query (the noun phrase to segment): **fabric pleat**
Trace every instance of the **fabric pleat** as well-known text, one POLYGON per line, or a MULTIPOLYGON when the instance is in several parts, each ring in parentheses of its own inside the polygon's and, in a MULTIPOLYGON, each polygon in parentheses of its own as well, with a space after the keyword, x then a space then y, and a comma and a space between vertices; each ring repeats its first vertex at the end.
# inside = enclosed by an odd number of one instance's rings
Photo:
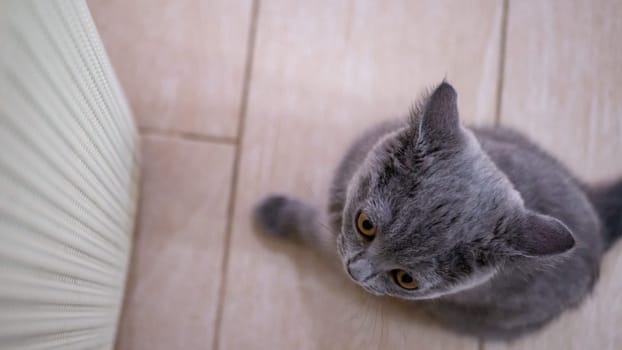
POLYGON ((113 72, 85 1, 62 1, 0 0, 0 349, 111 349, 114 345, 123 299, 137 206, 139 171, 139 147, 137 133, 130 110, 113 72))

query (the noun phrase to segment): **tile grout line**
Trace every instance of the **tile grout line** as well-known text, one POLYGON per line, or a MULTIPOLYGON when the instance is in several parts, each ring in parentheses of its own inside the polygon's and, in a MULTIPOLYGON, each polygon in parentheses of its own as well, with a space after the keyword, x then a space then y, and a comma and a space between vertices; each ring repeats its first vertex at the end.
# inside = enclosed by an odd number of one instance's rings
POLYGON ((509 7, 509 0, 503 0, 502 9, 500 41, 500 50, 498 70, 496 104, 495 109, 494 124, 498 126, 501 122, 501 114, 503 95, 504 82, 505 64, 505 60, 507 36, 508 17, 509 7))
MULTIPOLYGON (((499 126, 501 122, 502 97, 504 84, 505 60, 507 37, 508 16, 509 8, 509 0, 503 0, 502 7, 501 22, 500 45, 499 64, 498 68, 497 91, 494 121, 495 126, 499 126)), ((484 340, 482 337, 478 337, 478 350, 485 350, 486 345, 484 340)))
POLYGON ((253 0, 252 3, 248 35, 246 57, 246 61, 239 115, 239 120, 233 166, 231 184, 227 214, 227 220, 223 248, 224 250, 221 265, 221 272, 220 283, 217 300, 212 349, 216 350, 220 349, 220 335, 224 310, 224 305, 227 282, 227 274, 229 259, 235 203, 237 192, 240 164, 245 126, 253 65, 259 8, 259 0, 253 0))
POLYGON ((147 127, 140 127, 139 130, 140 134, 148 136, 157 136, 175 138, 192 141, 205 142, 220 144, 233 145, 237 145, 238 139, 234 137, 220 136, 190 132, 167 130, 165 130, 147 127))

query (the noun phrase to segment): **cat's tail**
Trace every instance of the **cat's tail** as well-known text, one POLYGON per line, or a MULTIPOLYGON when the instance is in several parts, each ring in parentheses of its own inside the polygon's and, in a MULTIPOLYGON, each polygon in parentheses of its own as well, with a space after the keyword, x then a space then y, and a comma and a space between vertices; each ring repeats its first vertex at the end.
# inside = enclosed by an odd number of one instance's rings
POLYGON ((313 205, 305 201, 289 196, 277 194, 269 196, 260 201, 256 206, 253 214, 255 223, 258 229, 269 235, 301 242, 314 248, 321 252, 334 255, 336 251, 335 244, 335 237, 327 226, 323 223, 324 219, 321 212, 313 205))
POLYGON ((600 217, 603 225, 603 231, 605 235, 605 244, 608 249, 616 240, 622 236, 622 179, 619 180, 610 184, 593 187, 589 192, 590 198, 600 217))

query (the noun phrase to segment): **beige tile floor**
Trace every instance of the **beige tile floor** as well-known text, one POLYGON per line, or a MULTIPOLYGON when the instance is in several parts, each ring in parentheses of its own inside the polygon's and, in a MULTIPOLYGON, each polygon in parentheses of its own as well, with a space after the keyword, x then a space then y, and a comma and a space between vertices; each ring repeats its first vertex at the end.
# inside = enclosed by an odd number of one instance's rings
POLYGON ((332 169, 351 138, 373 122, 405 113, 420 91, 446 77, 458 88, 463 121, 473 124, 497 123, 514 126, 532 136, 585 179, 596 182, 622 174, 622 45, 622 2, 578 0, 524 1, 431 1, 149 0, 90 0, 89 5, 141 129, 144 151, 142 206, 125 311, 119 335, 118 349, 538 349, 621 349, 622 338, 622 242, 607 254, 598 288, 581 308, 569 313, 539 333, 510 344, 485 342, 455 335, 435 326, 401 303, 369 297, 316 256, 300 247, 256 236, 249 220, 250 209, 257 199, 272 190, 297 194, 323 206, 332 169))

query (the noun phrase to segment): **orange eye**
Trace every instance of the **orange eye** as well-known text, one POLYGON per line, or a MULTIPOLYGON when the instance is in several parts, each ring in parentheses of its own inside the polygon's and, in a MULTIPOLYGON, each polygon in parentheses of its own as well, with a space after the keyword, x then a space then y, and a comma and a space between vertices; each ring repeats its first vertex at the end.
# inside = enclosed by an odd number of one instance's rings
POLYGON ((374 224, 370 219, 364 212, 360 212, 357 217, 356 222, 357 229, 359 233, 368 238, 373 238, 376 233, 376 228, 374 224))
POLYGON ((418 287, 417 283, 410 274, 403 270, 394 270, 393 274, 395 279, 396 283, 402 287, 402 288, 410 290, 416 289, 418 287))

